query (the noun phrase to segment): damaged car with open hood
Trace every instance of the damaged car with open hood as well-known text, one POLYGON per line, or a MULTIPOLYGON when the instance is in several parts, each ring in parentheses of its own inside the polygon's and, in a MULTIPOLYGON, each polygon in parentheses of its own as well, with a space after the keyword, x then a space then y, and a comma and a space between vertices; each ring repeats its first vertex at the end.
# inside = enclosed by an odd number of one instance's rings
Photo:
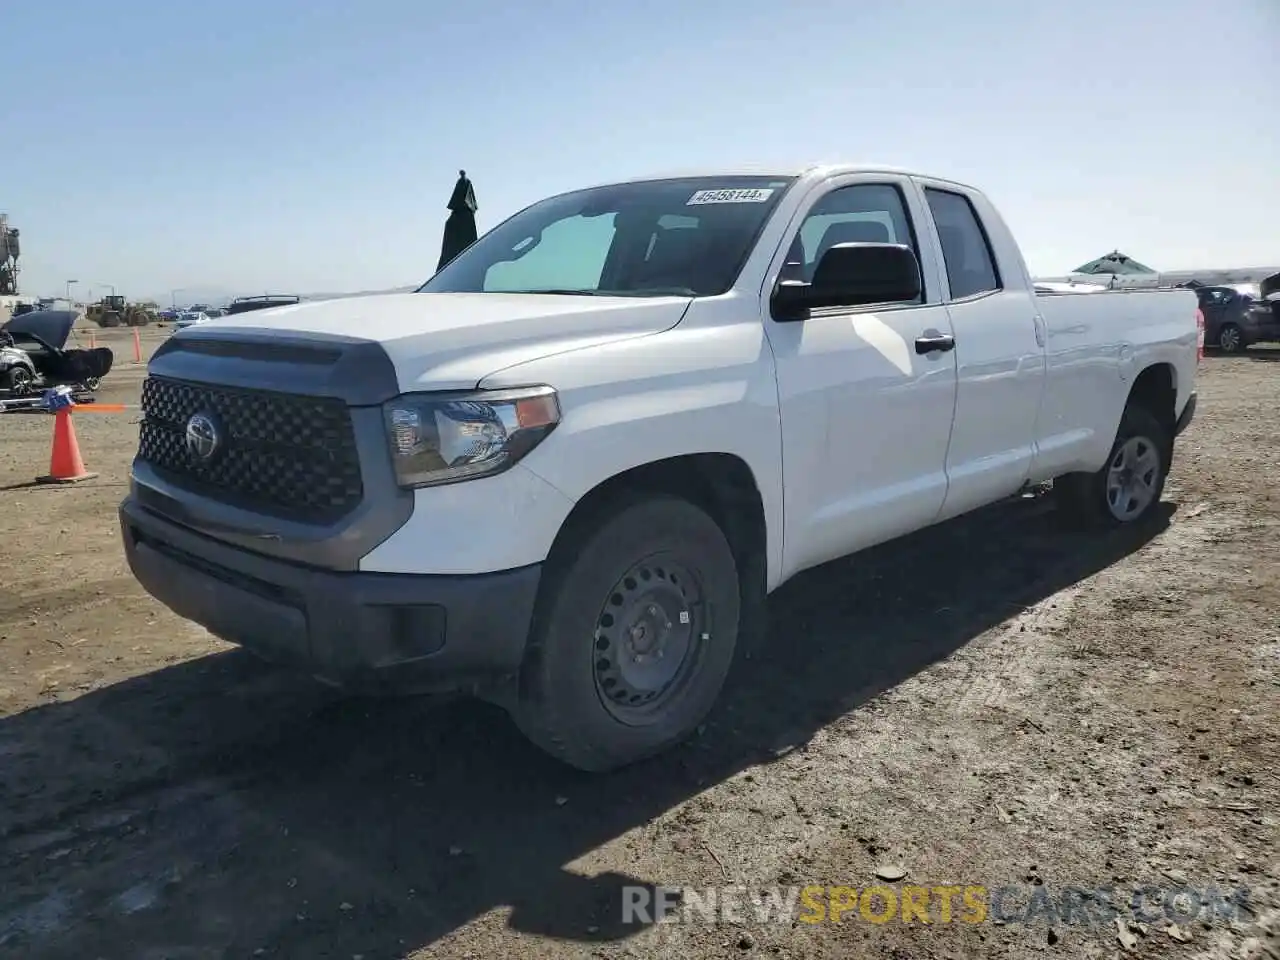
POLYGON ((47 310, 27 313, 13 318, 0 327, 0 389, 17 398, 39 390, 65 385, 77 392, 94 392, 113 366, 114 354, 108 347, 85 349, 67 347, 77 314, 70 310, 47 310))

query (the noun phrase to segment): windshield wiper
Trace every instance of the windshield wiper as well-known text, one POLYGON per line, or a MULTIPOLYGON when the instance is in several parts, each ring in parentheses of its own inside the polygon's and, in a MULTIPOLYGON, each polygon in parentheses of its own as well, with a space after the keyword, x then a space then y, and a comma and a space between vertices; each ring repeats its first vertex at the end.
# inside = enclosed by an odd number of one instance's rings
POLYGON ((494 291, 504 293, 612 297, 658 297, 671 296, 693 298, 698 296, 697 291, 684 287, 669 287, 667 288, 643 288, 614 290, 596 289, 543 288, 506 291, 494 291))
POLYGON ((698 297, 698 293, 692 289, 685 287, 655 287, 653 288, 641 288, 617 290, 597 291, 598 295, 625 297, 663 297, 670 296, 690 298, 698 297))
POLYGON ((536 289, 505 291, 501 291, 516 294, 534 294, 557 295, 582 296, 596 296, 601 295, 599 291, 587 289, 572 289, 541 288, 536 289))

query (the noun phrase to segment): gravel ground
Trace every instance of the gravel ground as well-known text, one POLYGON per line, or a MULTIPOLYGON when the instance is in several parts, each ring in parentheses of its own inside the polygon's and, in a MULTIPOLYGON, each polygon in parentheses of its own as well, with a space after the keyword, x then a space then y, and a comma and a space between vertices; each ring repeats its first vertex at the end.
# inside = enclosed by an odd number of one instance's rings
MULTIPOLYGON (((497 709, 468 702, 352 700, 259 663, 167 613, 134 585, 122 559, 115 516, 136 438, 136 411, 76 415, 81 448, 97 479, 66 489, 30 485, 47 468, 50 418, 15 414, 0 417, 0 530, 5 546, 0 618, 0 956, 56 958, 655 957, 1279 957, 1280 866, 1277 843, 1280 688, 1280 387, 1280 353, 1205 360, 1198 419, 1181 441, 1161 520, 1152 531, 1099 538, 1067 529, 1047 498, 1024 498, 801 576, 772 599, 770 649, 738 670, 722 707, 688 747, 617 775, 598 779, 563 769, 526 744, 497 709), (674 903, 665 923, 624 922, 623 903, 674 903), (1219 891, 1221 915, 1169 891, 1219 891), (1110 888, 1118 922, 1098 889, 1110 888)), ((142 367, 133 364, 130 333, 98 335, 119 352, 100 399, 136 405, 142 367)), ((146 330, 143 346, 151 350, 168 331, 146 330)))

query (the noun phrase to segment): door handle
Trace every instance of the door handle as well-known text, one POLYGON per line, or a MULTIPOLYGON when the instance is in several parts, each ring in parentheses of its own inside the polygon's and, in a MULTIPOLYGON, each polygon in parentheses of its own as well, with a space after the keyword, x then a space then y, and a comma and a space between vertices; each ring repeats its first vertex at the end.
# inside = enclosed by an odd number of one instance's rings
POLYGON ((915 339, 915 352, 921 355, 936 351, 946 352, 955 348, 955 340, 954 336, 942 334, 921 336, 915 339))

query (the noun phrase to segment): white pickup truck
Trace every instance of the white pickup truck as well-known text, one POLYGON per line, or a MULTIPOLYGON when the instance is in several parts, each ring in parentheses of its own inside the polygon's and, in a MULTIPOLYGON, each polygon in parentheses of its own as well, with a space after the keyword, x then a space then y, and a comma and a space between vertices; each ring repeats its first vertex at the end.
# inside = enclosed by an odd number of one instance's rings
POLYGON ((605 771, 667 748, 694 730, 716 701, 746 629, 760 624, 763 597, 799 572, 1053 480, 1083 521, 1136 524, 1159 502, 1176 436, 1192 418, 1203 326, 1190 290, 1037 295, 1013 236, 982 192, 950 181, 876 166, 826 166, 764 175, 732 173, 636 180, 565 193, 527 207, 489 232, 414 293, 303 303, 195 325, 168 340, 150 361, 130 492, 119 513, 133 574, 155 598, 218 636, 347 688, 378 691, 461 690, 502 702, 532 741, 579 769, 605 771))

